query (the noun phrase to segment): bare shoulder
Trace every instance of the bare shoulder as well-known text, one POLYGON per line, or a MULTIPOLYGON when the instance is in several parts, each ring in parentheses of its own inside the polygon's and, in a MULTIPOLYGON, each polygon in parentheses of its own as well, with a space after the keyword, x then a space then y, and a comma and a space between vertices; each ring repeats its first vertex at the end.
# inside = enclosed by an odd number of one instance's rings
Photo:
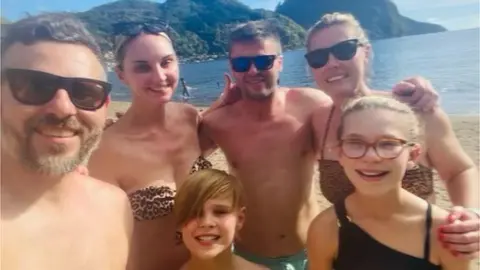
POLYGON ((333 103, 332 99, 324 92, 318 89, 311 88, 305 87, 299 88, 291 88, 288 92, 287 96, 289 101, 297 102, 303 106, 309 106, 309 105, 317 107, 320 106, 328 106, 333 103))
POLYGON ((338 234, 338 221, 337 216, 335 210, 333 206, 331 206, 323 211, 318 215, 314 219, 311 223, 309 230, 309 237, 319 238, 323 238, 327 237, 330 239, 336 239, 338 234))
POLYGON ((449 212, 437 206, 432 205, 432 226, 430 232, 431 235, 432 253, 431 253, 435 262, 441 265, 442 269, 455 270, 465 270, 469 269, 470 262, 467 260, 460 257, 454 256, 451 251, 445 248, 442 243, 437 236, 437 234, 439 227, 447 223, 447 219, 449 212))
POLYGON ((112 222, 119 225, 122 224, 123 228, 130 232, 133 227, 133 216, 131 210, 130 203, 127 195, 123 190, 118 187, 91 177, 81 175, 79 180, 81 180, 86 185, 85 191, 87 192, 89 201, 87 203, 94 206, 95 211, 97 211, 96 217, 104 219, 106 223, 112 224, 112 222))
POLYGON ((199 119, 199 112, 197 108, 190 104, 180 103, 175 102, 171 102, 167 104, 167 109, 169 113, 169 117, 171 117, 174 119, 181 121, 185 121, 188 123, 193 123, 197 124, 199 119))
POLYGON ((115 176, 119 170, 117 162, 119 159, 119 145, 123 145, 121 140, 116 132, 116 126, 114 125, 109 128, 103 132, 100 142, 96 150, 92 154, 89 160, 87 165, 89 172, 89 174, 97 179, 110 183, 110 184, 119 185, 116 181, 115 176))
POLYGON ((241 270, 266 270, 270 269, 268 267, 253 263, 237 255, 234 255, 236 259, 237 263, 236 265, 237 265, 236 269, 241 270))
POLYGON ((218 108, 215 109, 211 111, 202 117, 202 124, 204 124, 209 127, 211 127, 215 125, 219 125, 223 123, 223 119, 224 121, 232 111, 235 110, 236 104, 231 104, 233 105, 228 105, 218 108))
POLYGON ((91 192, 93 199, 98 200, 102 202, 102 204, 107 204, 114 208, 119 207, 124 207, 126 202, 128 204, 128 199, 126 194, 123 190, 116 186, 110 184, 98 179, 94 178, 90 176, 86 176, 82 175, 80 180, 86 184, 87 190, 91 192))
POLYGON ((335 212, 334 207, 332 206, 320 213, 311 223, 308 230, 306 246, 308 251, 307 253, 310 265, 314 268, 323 269, 327 269, 326 267, 331 265, 338 252, 338 232, 339 234, 337 218, 335 212))

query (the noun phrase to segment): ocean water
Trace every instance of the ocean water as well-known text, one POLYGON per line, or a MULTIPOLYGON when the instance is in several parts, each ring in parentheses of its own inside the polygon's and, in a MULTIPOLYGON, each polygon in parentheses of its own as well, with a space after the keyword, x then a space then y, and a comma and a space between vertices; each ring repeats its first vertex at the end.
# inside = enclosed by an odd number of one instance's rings
MULTIPOLYGON (((372 45, 374 53, 372 67, 371 86, 375 89, 391 89, 393 85, 402 79, 413 76, 422 76, 430 80, 435 88, 440 94, 442 106, 448 114, 480 114, 480 28, 389 39, 374 41, 372 45)), ((181 77, 185 78, 187 85, 193 88, 189 91, 193 97, 188 100, 190 104, 207 106, 218 97, 223 88, 223 74, 228 71, 228 62, 224 59, 206 62, 180 64, 181 77)), ((280 77, 281 85, 315 87, 313 80, 303 56, 306 51, 300 50, 284 52, 284 69, 280 77)), ((114 100, 123 101, 130 101, 130 92, 116 77, 115 73, 110 73, 109 78, 115 87, 112 94, 114 100)), ((181 91, 180 87, 175 93, 174 100, 181 100, 181 91)))

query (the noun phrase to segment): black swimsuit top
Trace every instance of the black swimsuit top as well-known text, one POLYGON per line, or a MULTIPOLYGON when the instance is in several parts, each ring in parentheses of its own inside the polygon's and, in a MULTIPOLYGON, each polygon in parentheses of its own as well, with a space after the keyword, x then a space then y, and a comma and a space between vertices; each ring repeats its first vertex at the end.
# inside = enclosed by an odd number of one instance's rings
POLYGON ((334 269, 337 270, 428 270, 440 270, 441 266, 433 264, 429 261, 430 249, 430 232, 432 220, 431 217, 431 206, 429 203, 426 213, 426 221, 425 228, 426 230, 424 242, 424 253, 423 258, 418 258, 398 251, 379 242, 353 222, 351 222, 347 216, 344 200, 334 205, 337 217, 339 221, 339 239, 338 256, 334 262, 334 269))

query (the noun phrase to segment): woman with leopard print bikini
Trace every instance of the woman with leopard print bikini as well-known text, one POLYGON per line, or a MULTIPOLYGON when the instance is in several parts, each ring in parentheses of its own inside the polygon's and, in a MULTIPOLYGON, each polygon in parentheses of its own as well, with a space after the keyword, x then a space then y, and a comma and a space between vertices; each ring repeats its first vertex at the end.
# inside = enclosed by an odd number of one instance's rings
POLYGON ((200 116, 195 108, 189 105, 170 101, 179 79, 179 64, 172 42, 167 33, 168 29, 157 25, 134 25, 116 37, 116 72, 120 80, 131 89, 132 101, 130 108, 115 123, 106 129, 98 149, 90 159, 89 170, 91 175, 120 187, 128 194, 135 220, 132 251, 128 269, 155 270, 161 269, 170 270, 178 270, 188 257, 188 252, 180 242, 176 233, 175 219, 172 213, 176 187, 193 171, 201 167, 211 167, 210 163, 202 157, 200 140, 197 134, 200 116))
MULTIPOLYGON (((307 52, 305 56, 317 85, 333 99, 334 103, 326 128, 322 131, 324 135, 321 147, 319 164, 320 178, 320 185, 323 195, 332 203, 343 202, 347 196, 353 193, 354 189, 344 172, 333 149, 339 144, 335 133, 340 123, 341 108, 345 102, 355 97, 373 95, 387 95, 387 92, 374 91, 368 87, 365 78, 368 71, 369 56, 373 51, 364 30, 351 14, 333 13, 326 15, 309 30, 307 38, 307 52)), ((402 182, 403 188, 424 199, 433 202, 435 197, 432 168, 436 169, 441 179, 444 180, 453 205, 473 208, 478 206, 478 172, 476 166, 463 150, 456 137, 446 114, 437 106, 431 106, 422 99, 418 101, 414 107, 422 122, 425 135, 423 148, 425 149, 418 166, 414 169, 407 172, 402 182), (419 108, 431 108, 431 111, 425 112, 419 111, 419 108)), ((415 78, 402 82, 394 87, 393 92, 402 97, 407 104, 415 104, 416 94, 411 90, 417 88, 432 88, 429 82, 422 79, 415 78)), ((477 235, 466 242, 478 237, 478 219, 475 215, 478 209, 462 210, 464 215, 468 215, 472 229, 472 233, 477 235)), ((478 252, 478 244, 471 248, 478 252)), ((453 244, 452 249, 459 248, 453 244)))

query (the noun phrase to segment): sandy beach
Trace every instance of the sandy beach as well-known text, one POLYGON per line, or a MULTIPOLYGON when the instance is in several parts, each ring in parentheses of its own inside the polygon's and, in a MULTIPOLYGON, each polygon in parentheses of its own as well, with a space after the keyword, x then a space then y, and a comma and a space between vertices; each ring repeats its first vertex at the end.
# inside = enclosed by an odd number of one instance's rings
MULTIPOLYGON (((480 117, 477 115, 452 115, 450 118, 455 132, 462 146, 473 160, 479 166, 480 157, 479 128, 480 117)), ((435 181, 436 204, 446 209, 451 208, 451 203, 443 183, 436 175, 435 181)), ((214 167, 218 169, 227 170, 228 168, 224 155, 219 149, 207 158, 213 163, 214 167)), ((130 103, 126 102, 111 102, 109 109, 109 116, 113 117, 115 112, 120 111, 126 111, 130 103)), ((318 185, 318 181, 316 181, 316 188, 318 196, 318 201, 322 209, 326 208, 331 205, 323 196, 318 185)), ((478 269, 480 260, 477 260, 477 262, 472 264, 471 269, 478 269)), ((314 179, 318 179, 319 177, 317 168, 315 171, 314 179)), ((200 110, 204 108, 197 108, 200 110)))
MULTIPOLYGON (((455 116, 450 116, 453 127, 463 147, 478 166, 479 164, 480 151, 479 136, 479 128, 480 116, 468 115, 463 116, 459 115, 453 115, 455 116)), ((443 183, 436 176, 436 203, 442 207, 449 208, 451 204, 443 183)), ((228 167, 224 155, 219 149, 208 158, 213 164, 215 168, 226 170, 228 167)), ((131 103, 128 102, 112 102, 109 106, 109 116, 113 117, 115 112, 120 111, 126 111, 131 103)), ((318 198, 320 205, 324 208, 328 207, 330 204, 322 195, 319 188, 317 186, 318 194, 318 198)), ((318 170, 315 170, 315 179, 318 179, 318 170)), ((200 110, 205 108, 197 108, 200 110)))

